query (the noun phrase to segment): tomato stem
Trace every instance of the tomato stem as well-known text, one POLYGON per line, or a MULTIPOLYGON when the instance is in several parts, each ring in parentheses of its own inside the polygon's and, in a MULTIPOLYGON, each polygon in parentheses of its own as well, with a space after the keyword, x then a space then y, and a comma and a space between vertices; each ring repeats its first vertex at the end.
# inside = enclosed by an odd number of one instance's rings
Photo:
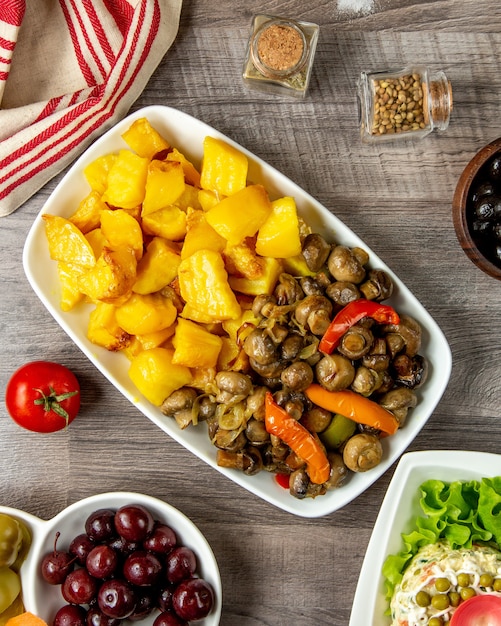
POLYGON ((69 417, 68 412, 62 407, 60 403, 79 393, 78 390, 57 394, 53 387, 49 386, 49 395, 45 395, 44 391, 38 388, 34 388, 34 391, 38 392, 42 397, 33 401, 36 406, 43 405, 44 412, 48 412, 52 411, 63 418, 68 425, 69 417))

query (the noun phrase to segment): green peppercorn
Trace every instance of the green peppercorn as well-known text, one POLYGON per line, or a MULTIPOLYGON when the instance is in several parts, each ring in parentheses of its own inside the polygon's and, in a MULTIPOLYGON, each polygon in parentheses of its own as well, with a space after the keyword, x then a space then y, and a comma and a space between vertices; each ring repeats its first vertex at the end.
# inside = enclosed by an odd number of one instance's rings
POLYGON ((450 604, 448 595, 444 593, 440 593, 435 595, 431 597, 431 604, 433 608, 439 611, 444 610, 448 608, 450 604))
POLYGON ((431 599, 430 595, 426 592, 426 591, 422 590, 416 594, 416 602, 418 606, 422 607, 426 607, 430 605, 431 599))
POLYGON ((449 590, 450 586, 450 582, 447 578, 443 577, 442 577, 435 579, 435 588, 440 592, 445 592, 449 590))
POLYGON ((462 599, 462 600, 466 600, 475 596, 476 594, 474 589, 470 587, 462 587, 460 591, 460 595, 462 599))

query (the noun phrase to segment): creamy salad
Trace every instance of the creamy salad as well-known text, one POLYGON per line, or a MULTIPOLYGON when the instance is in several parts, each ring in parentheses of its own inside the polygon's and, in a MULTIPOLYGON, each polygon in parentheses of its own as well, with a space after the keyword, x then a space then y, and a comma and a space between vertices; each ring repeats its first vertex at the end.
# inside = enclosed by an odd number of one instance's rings
POLYGON ((431 626, 448 623, 456 607, 463 601, 473 596, 487 593, 501 596, 501 552, 495 548, 481 545, 474 545, 470 548, 451 549, 445 540, 422 547, 415 555, 406 569, 401 581, 395 588, 390 606, 393 626, 431 626))

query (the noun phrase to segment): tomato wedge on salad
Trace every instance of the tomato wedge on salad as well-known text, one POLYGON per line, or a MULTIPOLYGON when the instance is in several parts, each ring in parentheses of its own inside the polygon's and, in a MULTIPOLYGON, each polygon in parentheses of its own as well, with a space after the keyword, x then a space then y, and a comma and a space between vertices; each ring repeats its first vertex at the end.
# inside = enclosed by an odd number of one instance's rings
POLYGON ((5 399, 7 410, 14 421, 22 427, 31 431, 43 433, 50 433, 63 429, 75 419, 80 407, 80 387, 77 379, 71 370, 60 364, 46 361, 34 361, 24 365, 14 372, 7 385, 5 399))
POLYGON ((475 596, 461 603, 454 612, 450 622, 450 626, 501 626, 501 597, 488 594, 475 596))

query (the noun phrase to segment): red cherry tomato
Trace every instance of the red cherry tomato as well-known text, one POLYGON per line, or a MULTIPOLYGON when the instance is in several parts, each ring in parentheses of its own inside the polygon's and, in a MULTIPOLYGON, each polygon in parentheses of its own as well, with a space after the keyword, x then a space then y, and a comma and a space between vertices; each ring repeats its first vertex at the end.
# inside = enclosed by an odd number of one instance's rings
POLYGON ((501 626, 501 598, 497 596, 487 594, 483 595, 474 596, 460 604, 454 612, 450 622, 450 626, 501 626))
POLYGON ((63 429, 75 419, 80 407, 80 386, 74 374, 66 367, 57 363, 42 361, 36 361, 25 364, 14 373, 7 384, 5 400, 8 411, 13 420, 23 428, 36 432, 50 433, 63 429))

